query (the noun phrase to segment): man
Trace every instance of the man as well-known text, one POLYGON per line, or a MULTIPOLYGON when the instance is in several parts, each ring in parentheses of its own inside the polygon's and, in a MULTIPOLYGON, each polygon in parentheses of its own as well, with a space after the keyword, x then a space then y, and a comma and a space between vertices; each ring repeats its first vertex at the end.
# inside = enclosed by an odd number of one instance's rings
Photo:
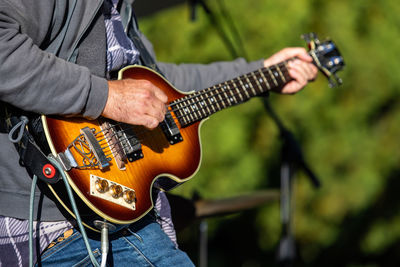
MULTIPOLYGON (((105 0, 41 0, 0 0, 0 101, 21 110, 45 115, 82 116, 88 119, 95 119, 101 116, 125 123, 144 126, 152 130, 164 119, 167 97, 157 86, 148 81, 131 79, 114 80, 116 71, 126 65, 137 64, 151 65, 156 61, 151 45, 139 31, 132 16, 131 1, 105 0)), ((1 132, 0 140, 0 266, 26 266, 28 251, 28 223, 30 186, 32 180, 25 168, 19 164, 19 156, 7 133, 1 132)), ((108 265, 157 266, 193 266, 185 253, 177 249, 168 213, 168 204, 164 195, 159 193, 156 201, 161 227, 157 222, 157 217, 152 211, 142 219, 125 229, 110 236, 111 251, 107 261, 108 265)), ((298 57, 288 63, 289 74, 294 79, 281 89, 280 93, 296 93, 316 77, 317 70, 311 63, 311 59, 303 48, 286 48, 265 60, 248 63, 241 59, 230 62, 218 62, 207 65, 191 64, 176 65, 168 63, 156 62, 158 68, 169 81, 177 88, 188 90, 198 90, 265 66, 269 66, 293 57, 298 57)), ((65 218, 50 197, 39 191, 35 196, 35 250, 36 259, 44 266, 66 266, 91 264, 80 233, 65 218), (58 242, 50 243, 59 236, 58 242)), ((89 241, 96 257, 100 257, 100 246, 99 237, 91 236, 89 241)))

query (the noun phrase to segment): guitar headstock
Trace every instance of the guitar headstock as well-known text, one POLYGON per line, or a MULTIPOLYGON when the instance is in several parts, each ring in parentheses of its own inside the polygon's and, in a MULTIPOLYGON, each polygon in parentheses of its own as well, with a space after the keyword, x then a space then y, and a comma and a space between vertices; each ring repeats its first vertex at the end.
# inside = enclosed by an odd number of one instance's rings
POLYGON ((335 87, 342 84, 342 79, 338 77, 336 73, 342 69, 345 65, 343 58, 340 53, 333 41, 328 40, 321 42, 315 33, 309 33, 301 36, 308 44, 310 50, 309 53, 312 56, 314 63, 323 74, 328 78, 330 87, 335 87))

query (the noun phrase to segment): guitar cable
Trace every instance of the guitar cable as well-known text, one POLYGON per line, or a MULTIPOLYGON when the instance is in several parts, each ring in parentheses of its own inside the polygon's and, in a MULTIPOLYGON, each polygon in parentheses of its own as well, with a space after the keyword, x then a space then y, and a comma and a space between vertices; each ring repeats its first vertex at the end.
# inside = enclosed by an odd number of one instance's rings
MULTIPOLYGON (((57 160, 50 156, 48 159, 59 171, 65 184, 70 201, 83 239, 90 259, 94 267, 100 267, 94 256, 90 245, 88 239, 86 232, 83 226, 71 188, 67 180, 67 178, 61 166, 57 161, 57 160)), ((37 176, 33 175, 31 190, 30 201, 29 224, 29 267, 35 266, 33 264, 33 227, 34 195, 37 182, 37 176)), ((101 245, 101 249, 102 257, 101 266, 106 266, 106 260, 109 246, 108 241, 108 229, 104 230, 102 228, 101 245)))
MULTIPOLYGON (((99 265, 94 256, 90 245, 88 239, 86 232, 83 226, 82 222, 72 191, 66 176, 61 166, 58 161, 51 156, 47 157, 51 163, 57 168, 62 176, 62 181, 63 179, 72 207, 73 211, 76 217, 77 222, 83 239, 88 252, 88 254, 92 263, 95 267, 99 267, 99 265)), ((105 266, 105 260, 103 256, 101 266, 105 266)), ((103 251, 103 242, 101 242, 102 244, 102 253, 103 251)), ((107 255, 108 251, 107 249, 107 253, 104 253, 107 255)), ((102 235, 102 239, 103 241, 103 237, 102 235)), ((107 245, 108 247, 108 242, 107 245)))
MULTIPOLYGON (((100 267, 94 256, 85 230, 82 223, 72 191, 62 167, 56 159, 50 155, 47 158, 52 165, 57 168, 63 179, 75 216, 90 259, 94 267, 100 267)), ((29 243, 29 267, 34 267, 33 258, 33 240, 34 208, 35 191, 38 178, 37 174, 33 174, 30 195, 28 227, 29 243)), ((101 255, 102 253, 101 267, 106 266, 106 261, 109 249, 109 242, 108 237, 109 229, 113 230, 114 226, 106 222, 99 222, 101 233, 101 255)), ((21 116, 19 122, 11 128, 8 134, 9 140, 13 143, 20 143, 24 136, 25 130, 29 120, 26 116, 21 116), (17 133, 16 137, 13 136, 17 133)))

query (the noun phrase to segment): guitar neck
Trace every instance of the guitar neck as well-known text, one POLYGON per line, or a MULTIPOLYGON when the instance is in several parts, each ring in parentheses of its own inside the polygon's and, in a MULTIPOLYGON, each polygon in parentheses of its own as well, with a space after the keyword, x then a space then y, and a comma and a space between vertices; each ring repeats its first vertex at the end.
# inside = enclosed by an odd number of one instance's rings
POLYGON ((191 94, 176 100, 170 103, 171 110, 175 113, 180 125, 184 127, 206 118, 212 114, 223 109, 242 103, 253 97, 262 95, 272 89, 281 87, 293 79, 288 75, 287 62, 289 61, 285 61, 267 68, 262 68, 235 78, 191 94))

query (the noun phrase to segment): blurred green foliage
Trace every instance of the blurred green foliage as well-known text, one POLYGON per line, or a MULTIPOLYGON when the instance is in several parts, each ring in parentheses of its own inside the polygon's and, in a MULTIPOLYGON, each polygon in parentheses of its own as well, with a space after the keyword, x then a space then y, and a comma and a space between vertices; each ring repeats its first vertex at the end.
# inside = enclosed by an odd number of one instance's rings
MULTIPOLYGON (((315 0, 281 1, 246 0, 205 1, 220 21, 225 22, 223 3, 239 32, 250 61, 263 58, 287 46, 306 46, 300 38, 301 34, 313 31, 319 34, 320 38, 331 37, 340 49, 347 65, 344 71, 339 74, 344 80, 343 86, 330 90, 323 75, 301 92, 293 96, 270 95, 270 103, 284 123, 293 133, 301 145, 307 162, 321 180, 323 186, 316 190, 302 171, 297 172, 295 180, 294 232, 297 244, 297 266, 400 266, 400 260, 400 179, 400 4, 395 0, 345 0, 327 1, 315 0)), ((281 145, 278 129, 265 110, 259 98, 215 114, 202 126, 203 159, 201 168, 196 177, 173 192, 190 198, 196 191, 202 198, 215 199, 250 193, 257 190, 279 188, 280 149, 281 145)), ((272 202, 254 210, 221 218, 209 219, 209 266, 274 266, 281 228, 278 202, 272 202)), ((231 54, 203 10, 199 7, 197 20, 191 23, 188 5, 181 5, 140 20, 141 29, 153 43, 159 60, 171 62, 207 62, 232 59, 231 54)), ((191 227, 179 234, 182 246, 197 263, 197 228, 191 227)), ((231 40, 235 38, 226 23, 222 23, 231 40)))

